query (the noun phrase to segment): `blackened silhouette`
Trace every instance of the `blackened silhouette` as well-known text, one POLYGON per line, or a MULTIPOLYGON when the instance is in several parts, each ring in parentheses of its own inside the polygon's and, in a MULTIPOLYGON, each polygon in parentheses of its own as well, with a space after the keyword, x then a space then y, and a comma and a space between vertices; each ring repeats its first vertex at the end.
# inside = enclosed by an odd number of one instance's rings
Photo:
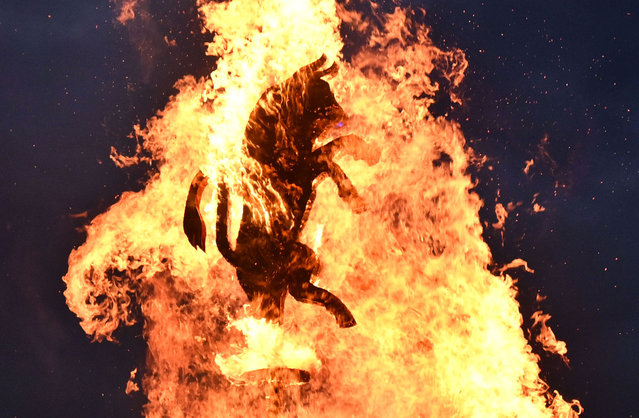
MULTIPOLYGON (((380 156, 366 148, 363 140, 355 135, 342 136, 313 151, 313 141, 330 126, 336 125, 347 117, 322 76, 336 74, 336 64, 322 70, 327 58, 323 55, 320 59, 300 69, 284 82, 270 87, 261 96, 251 114, 245 130, 246 148, 250 157, 259 163, 261 174, 277 194, 265 190, 264 195, 273 197, 267 209, 268 217, 263 216, 254 205, 244 204, 235 251, 231 248, 228 237, 229 190, 223 180, 219 183, 216 231, 216 244, 223 257, 236 268, 238 280, 250 301, 257 301, 262 315, 268 320, 281 321, 287 291, 298 301, 321 305, 334 315, 340 327, 351 327, 357 324, 350 311, 338 297, 326 290, 313 285, 310 281, 312 275, 318 272, 321 264, 313 250, 299 241, 300 234, 309 215, 314 199, 317 184, 328 176, 336 183, 339 195, 356 211, 362 211, 365 205, 345 173, 332 159, 336 151, 344 146, 353 147, 361 154, 356 156, 372 164, 380 156)), ((205 250, 206 227, 199 212, 200 199, 208 180, 200 171, 192 181, 185 209, 184 230, 191 244, 205 250)))

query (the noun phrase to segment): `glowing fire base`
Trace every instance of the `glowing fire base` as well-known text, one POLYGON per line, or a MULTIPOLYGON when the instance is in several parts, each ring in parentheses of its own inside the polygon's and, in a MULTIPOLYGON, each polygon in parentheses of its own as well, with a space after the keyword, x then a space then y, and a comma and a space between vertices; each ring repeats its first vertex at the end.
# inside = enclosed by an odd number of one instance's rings
POLYGON ((257 395, 252 402, 257 404, 262 400, 266 401, 266 405, 261 408, 256 408, 257 411, 261 410, 265 411, 272 416, 279 416, 284 413, 297 415, 297 411, 299 407, 309 407, 308 387, 311 377, 309 371, 278 367, 276 368, 260 369, 244 373, 241 377, 241 381, 236 381, 235 384, 242 385, 252 385, 258 387, 257 395))
POLYGON ((245 339, 242 347, 236 347, 240 352, 227 357, 216 356, 215 361, 229 381, 236 386, 252 386, 256 388, 245 392, 244 396, 248 397, 252 404, 263 404, 258 410, 267 411, 273 417, 283 413, 296 414, 297 407, 309 407, 308 386, 312 373, 304 368, 315 369, 319 366, 319 361, 311 347, 305 345, 278 325, 264 320, 248 317, 231 323, 229 327, 240 331, 245 339))

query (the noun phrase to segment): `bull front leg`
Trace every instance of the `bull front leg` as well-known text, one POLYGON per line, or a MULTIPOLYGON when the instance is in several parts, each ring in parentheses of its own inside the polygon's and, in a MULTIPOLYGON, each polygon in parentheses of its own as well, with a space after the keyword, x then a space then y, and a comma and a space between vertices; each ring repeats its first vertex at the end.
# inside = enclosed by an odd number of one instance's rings
POLYGON ((318 173, 317 177, 321 177, 323 175, 328 175, 335 183, 338 189, 338 194, 349 206, 355 213, 362 213, 366 208, 366 203, 361 197, 348 177, 338 164, 337 164, 323 155, 320 155, 317 161, 317 169, 318 173))
POLYGON ((365 161, 368 165, 372 165, 378 162, 380 157, 380 151, 377 147, 369 145, 360 137, 353 134, 349 134, 335 139, 317 149, 313 153, 313 158, 316 165, 316 177, 326 174, 330 176, 337 186, 339 196, 346 201, 355 213, 360 213, 366 209, 366 205, 364 201, 360 196, 350 180, 338 164, 333 161, 334 156, 338 151, 343 150, 356 159, 365 161))
POLYGON ((378 147, 368 144, 360 137, 353 134, 338 137, 319 148, 313 152, 316 159, 322 156, 332 161, 334 156, 338 151, 343 150, 357 160, 361 160, 370 165, 376 164, 379 160, 381 152, 378 147))

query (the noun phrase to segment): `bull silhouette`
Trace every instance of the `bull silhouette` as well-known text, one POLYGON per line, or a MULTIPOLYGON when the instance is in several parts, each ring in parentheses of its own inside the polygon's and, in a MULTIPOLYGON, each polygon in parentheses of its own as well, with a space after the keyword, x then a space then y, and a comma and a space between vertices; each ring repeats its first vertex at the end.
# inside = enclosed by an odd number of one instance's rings
MULTIPOLYGON (((258 304, 261 315, 268 320, 281 321, 287 292, 299 301, 324 306, 335 318, 340 327, 351 327, 357 324, 351 312, 339 298, 330 292, 312 284, 309 279, 320 270, 320 262, 313 250, 298 240, 308 218, 319 182, 329 176, 337 185, 338 193, 355 211, 362 211, 365 206, 357 191, 342 169, 332 160, 335 152, 343 147, 359 149, 361 154, 353 155, 372 164, 375 159, 374 153, 363 151, 365 142, 355 135, 342 136, 313 151, 313 143, 329 126, 334 126, 346 119, 345 113, 334 97, 329 85, 322 77, 335 74, 338 69, 336 64, 322 70, 327 58, 323 55, 319 59, 299 69, 288 79, 267 89, 261 96, 250 115, 245 131, 245 143, 248 154, 260 167, 261 175, 271 187, 263 192, 271 201, 266 209, 244 203, 242 216, 235 249, 231 248, 228 237, 229 190, 223 179, 219 182, 216 230, 216 245, 223 257, 236 268, 238 280, 249 300, 258 304), (260 211, 268 210, 268 217, 262 216, 260 211)), ((191 244, 205 251, 206 228, 199 210, 202 193, 209 180, 199 171, 192 181, 187 199, 184 217, 184 230, 191 244)))

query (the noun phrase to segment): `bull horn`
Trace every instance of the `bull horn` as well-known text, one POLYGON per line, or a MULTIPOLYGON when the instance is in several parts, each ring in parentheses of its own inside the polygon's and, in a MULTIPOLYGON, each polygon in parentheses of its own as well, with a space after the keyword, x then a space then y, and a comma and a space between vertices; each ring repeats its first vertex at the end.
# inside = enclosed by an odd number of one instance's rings
POLYGON ((317 71, 314 74, 315 77, 320 78, 329 75, 333 76, 337 73, 339 68, 337 63, 335 61, 331 66, 326 69, 317 71))
POLYGON ((303 67, 298 70, 298 73, 303 74, 313 74, 321 68, 325 63, 327 59, 326 55, 322 54, 320 58, 313 62, 303 67))

